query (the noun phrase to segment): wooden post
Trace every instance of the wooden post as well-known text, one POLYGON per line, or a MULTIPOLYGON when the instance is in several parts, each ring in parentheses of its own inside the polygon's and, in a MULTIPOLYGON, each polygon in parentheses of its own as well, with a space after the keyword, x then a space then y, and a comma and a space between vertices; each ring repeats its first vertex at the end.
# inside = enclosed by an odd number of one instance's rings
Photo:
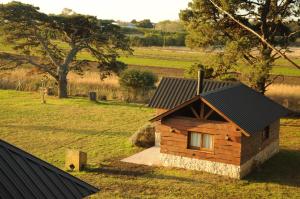
POLYGON ((41 85, 42 84, 40 88, 41 98, 43 104, 46 104, 46 100, 45 97, 47 93, 46 94, 47 90, 46 92, 46 85, 45 87, 46 84, 43 78, 41 81, 41 85))
POLYGON ((284 107, 289 108, 289 100, 288 99, 284 99, 282 104, 284 107))
POLYGON ((97 101, 97 96, 96 92, 89 92, 89 97, 90 101, 97 101))
POLYGON ((76 171, 81 171, 87 164, 87 154, 84 152, 76 150, 68 149, 67 148, 66 155, 65 163, 65 167, 67 170, 76 171))

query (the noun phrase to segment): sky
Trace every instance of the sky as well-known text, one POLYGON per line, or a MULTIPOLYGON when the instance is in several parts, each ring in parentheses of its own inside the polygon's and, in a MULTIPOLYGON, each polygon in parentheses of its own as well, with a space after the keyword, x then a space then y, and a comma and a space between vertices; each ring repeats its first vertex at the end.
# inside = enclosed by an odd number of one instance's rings
MULTIPOLYGON (((146 19, 151 19, 152 22, 158 22, 164 20, 179 20, 178 14, 181 10, 187 8, 188 2, 192 0, 17 0, 24 3, 28 3, 40 7, 41 11, 48 14, 51 13, 56 14, 61 13, 63 8, 69 8, 78 13, 83 14, 87 14, 91 15, 96 16, 100 19, 109 19, 125 21, 130 21, 133 19, 139 20, 146 19)), ((0 0, 1 3, 5 3, 10 2, 10 0, 0 0)))

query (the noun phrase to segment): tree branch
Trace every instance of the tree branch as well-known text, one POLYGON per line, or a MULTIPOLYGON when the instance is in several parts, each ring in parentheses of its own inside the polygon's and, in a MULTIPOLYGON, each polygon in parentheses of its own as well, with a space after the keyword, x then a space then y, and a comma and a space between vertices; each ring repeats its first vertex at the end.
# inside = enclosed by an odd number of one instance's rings
POLYGON ((80 51, 80 48, 76 47, 73 47, 69 52, 65 59, 64 58, 64 63, 61 65, 67 67, 73 60, 76 56, 77 52, 80 51))
POLYGON ((226 11, 224 10, 213 1, 211 0, 209 0, 215 7, 225 14, 234 21, 242 27, 253 34, 257 37, 265 44, 270 48, 276 52, 282 57, 287 60, 294 66, 299 69, 300 69, 300 66, 284 54, 278 50, 278 49, 274 47, 265 39, 255 31, 253 30, 249 27, 240 22, 239 20, 235 19, 235 17, 226 11))
MULTIPOLYGON (((3 59, 9 60, 11 62, 16 63, 16 66, 28 63, 33 65, 42 70, 50 75, 54 78, 56 79, 58 78, 56 74, 48 68, 49 67, 43 64, 40 64, 36 62, 32 59, 29 55, 27 59, 25 56, 18 55, 14 55, 6 53, 1 53, 0 56, 3 59)), ((12 67, 10 68, 14 68, 16 67, 12 67)))
POLYGON ((57 68, 58 67, 61 65, 56 61, 56 58, 52 55, 51 51, 45 41, 45 39, 40 36, 39 33, 38 34, 36 30, 35 33, 35 34, 39 42, 40 42, 44 49, 46 53, 49 58, 57 68))

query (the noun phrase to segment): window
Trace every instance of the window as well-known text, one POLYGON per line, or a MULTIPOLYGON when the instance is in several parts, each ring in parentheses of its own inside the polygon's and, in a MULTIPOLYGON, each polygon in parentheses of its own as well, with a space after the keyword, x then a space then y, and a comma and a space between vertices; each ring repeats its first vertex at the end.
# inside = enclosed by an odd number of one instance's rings
POLYGON ((213 150, 213 136, 209 134, 193 132, 189 132, 188 137, 188 148, 192 149, 205 150, 213 150))
POLYGON ((263 140, 264 141, 268 139, 270 135, 270 129, 268 125, 264 130, 262 134, 263 140))

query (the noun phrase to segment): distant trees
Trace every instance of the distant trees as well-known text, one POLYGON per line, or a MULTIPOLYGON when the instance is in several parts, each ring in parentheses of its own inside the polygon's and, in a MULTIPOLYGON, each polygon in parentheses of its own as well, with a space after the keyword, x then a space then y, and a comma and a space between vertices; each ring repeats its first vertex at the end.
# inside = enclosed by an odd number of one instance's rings
POLYGON ((177 21, 163 20, 165 21, 158 22, 155 26, 155 30, 159 30, 165 32, 184 32, 185 30, 184 31, 184 26, 182 22, 181 21, 177 21))
POLYGON ((131 23, 136 25, 137 27, 144 28, 154 28, 153 23, 149 20, 151 19, 146 19, 139 21, 138 21, 134 19, 131 21, 131 23))
POLYGON ((59 15, 49 15, 39 12, 39 8, 18 2, 10 2, 12 3, 2 4, 0 8, 0 23, 4 38, 19 53, 24 56, 6 56, 6 58, 18 63, 18 65, 28 63, 34 66, 53 77, 56 81, 58 85, 58 98, 67 98, 67 76, 70 71, 74 71, 79 73, 87 69, 85 66, 87 60, 78 59, 78 53, 85 52, 92 56, 98 63, 98 68, 102 78, 104 78, 112 73, 119 73, 127 66, 123 63, 118 61, 119 51, 131 52, 127 37, 121 32, 120 28, 107 21, 99 20, 95 17, 76 14, 72 14, 68 11, 67 13, 59 15))
POLYGON ((299 36, 299 30, 292 30, 289 26, 290 21, 299 17, 300 11, 300 1, 278 0, 273 1, 269 0, 261 1, 231 1, 209 0, 193 0, 186 10, 181 11, 180 16, 189 34, 186 41, 187 45, 194 48, 201 47, 221 47, 225 50, 222 54, 221 63, 216 70, 223 68, 225 73, 229 71, 235 70, 236 66, 241 62, 248 69, 245 73, 251 86, 264 94, 266 89, 273 81, 270 74, 275 61, 280 58, 280 54, 273 49, 264 42, 265 41, 280 49, 281 53, 285 54, 288 50, 289 45, 299 36), (249 31, 241 27, 241 24, 253 30, 258 34, 262 36, 262 40, 249 31), (233 20, 225 12, 234 17, 240 24, 233 20), (216 5, 220 8, 219 10, 216 5))
MULTIPOLYGON (((155 28, 145 28, 145 26, 139 26, 140 22, 134 19, 129 23, 135 24, 135 28, 128 26, 126 22, 118 22, 122 28, 124 34, 128 35, 130 39, 130 44, 133 46, 146 46, 144 47, 151 46, 185 46, 185 42, 186 34, 185 29, 184 31, 182 22, 166 20, 155 24, 155 28)), ((151 20, 146 20, 148 24, 151 20)))
POLYGON ((64 8, 61 13, 61 15, 72 15, 77 14, 77 13, 73 11, 74 10, 68 8, 64 8))
POLYGON ((139 36, 135 35, 131 36, 129 36, 131 45, 134 46, 146 46, 144 47, 153 46, 161 46, 159 47, 166 46, 185 46, 185 40, 186 34, 184 33, 164 33, 164 34, 160 32, 152 32, 148 33, 143 34, 145 35, 139 36))

